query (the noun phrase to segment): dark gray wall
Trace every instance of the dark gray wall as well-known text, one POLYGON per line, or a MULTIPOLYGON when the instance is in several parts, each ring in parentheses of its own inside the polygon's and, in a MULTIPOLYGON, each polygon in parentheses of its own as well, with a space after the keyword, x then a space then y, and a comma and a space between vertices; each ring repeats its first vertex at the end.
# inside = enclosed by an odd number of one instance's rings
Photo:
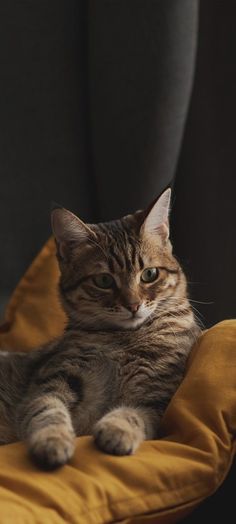
POLYGON ((221 1, 201 1, 196 70, 193 93, 176 177, 174 205, 172 220, 175 251, 183 262, 188 273, 190 281, 194 282, 191 286, 191 294, 195 300, 209 303, 203 304, 193 303, 200 311, 206 324, 210 325, 225 318, 236 317, 236 143, 236 33, 235 28, 236 4, 233 0, 221 1))
POLYGON ((0 197, 1 291, 12 289, 35 255, 50 234, 50 203, 53 199, 69 207, 78 208, 87 219, 91 213, 89 179, 87 171, 87 60, 87 10, 84 2, 60 0, 40 0, 28 1, 10 0, 1 3, 0 11, 0 197))
POLYGON ((113 218, 146 205, 170 182, 173 177, 184 126, 191 88, 197 32, 197 2, 188 0, 148 2, 141 0, 106 1, 44 0, 26 1, 10 0, 0 6, 0 170, 1 182, 0 231, 1 253, 0 272, 2 293, 9 294, 50 233, 49 207, 52 199, 77 212, 86 220, 97 220, 113 218))

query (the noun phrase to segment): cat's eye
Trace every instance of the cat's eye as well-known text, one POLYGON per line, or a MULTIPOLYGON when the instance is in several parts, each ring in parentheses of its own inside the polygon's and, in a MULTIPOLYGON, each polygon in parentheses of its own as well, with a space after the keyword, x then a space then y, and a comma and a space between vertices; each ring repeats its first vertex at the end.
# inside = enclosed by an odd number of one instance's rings
POLYGON ((93 277, 94 283, 95 283, 97 287, 104 289, 109 289, 113 287, 115 282, 114 281, 113 277, 108 273, 102 273, 104 274, 99 274, 93 277))
POLYGON ((141 277, 141 281, 144 283, 151 283, 155 281, 158 277, 159 273, 157 268, 147 268, 142 272, 141 277))

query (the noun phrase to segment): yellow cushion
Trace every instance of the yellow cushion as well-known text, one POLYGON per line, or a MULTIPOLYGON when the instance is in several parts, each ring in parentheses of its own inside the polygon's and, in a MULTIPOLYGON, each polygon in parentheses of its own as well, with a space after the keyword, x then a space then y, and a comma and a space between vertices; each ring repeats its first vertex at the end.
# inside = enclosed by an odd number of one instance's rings
POLYGON ((66 319, 58 299, 57 284, 59 276, 59 271, 56 256, 55 243, 53 238, 50 238, 29 268, 19 283, 12 296, 6 309, 4 321, 0 327, 0 348, 6 347, 15 350, 28 350, 45 343, 62 333, 66 319))
MULTIPOLYGON (((191 353, 186 377, 169 405, 162 423, 162 438, 157 441, 144 442, 134 456, 118 457, 106 455, 96 449, 91 437, 78 438, 75 456, 70 464, 55 472, 45 473, 36 469, 29 459, 24 444, 20 443, 0 447, 0 501, 1 523, 28 524, 86 524, 115 522, 132 523, 168 524, 177 522, 190 512, 205 498, 212 494, 223 481, 229 470, 235 453, 236 411, 236 320, 229 320, 220 323, 204 333, 191 353)), ((5 322, 0 337, 0 347, 29 348, 46 341, 62 331, 65 318, 58 303, 55 287, 59 275, 54 256, 54 247, 51 239, 39 255, 18 286, 7 309, 5 322)))

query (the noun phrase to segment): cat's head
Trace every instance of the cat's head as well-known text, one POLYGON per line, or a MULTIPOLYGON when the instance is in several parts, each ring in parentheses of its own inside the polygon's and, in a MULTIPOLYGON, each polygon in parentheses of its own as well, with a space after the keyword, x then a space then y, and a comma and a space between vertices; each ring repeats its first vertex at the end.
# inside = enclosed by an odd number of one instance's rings
POLYGON ((160 311, 169 299, 176 299, 183 294, 185 287, 185 279, 178 263, 172 254, 172 249, 169 237, 169 211, 171 190, 167 189, 146 211, 140 211, 111 222, 95 224, 85 224, 75 215, 63 208, 55 208, 52 212, 52 227, 57 246, 59 266, 61 271, 60 288, 63 305, 70 319, 77 322, 85 329, 121 329, 125 330, 136 329, 153 317, 156 311, 160 311))

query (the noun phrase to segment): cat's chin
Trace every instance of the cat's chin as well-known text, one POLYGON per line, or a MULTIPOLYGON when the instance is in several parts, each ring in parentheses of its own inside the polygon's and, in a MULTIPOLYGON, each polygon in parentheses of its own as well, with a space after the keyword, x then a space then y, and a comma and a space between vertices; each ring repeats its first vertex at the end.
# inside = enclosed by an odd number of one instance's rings
POLYGON ((102 330, 113 331, 117 330, 120 331, 137 330, 148 321, 153 313, 153 311, 147 311, 143 312, 138 312, 135 316, 113 315, 109 317, 89 318, 87 316, 79 319, 75 317, 71 319, 73 325, 73 320, 76 324, 78 321, 78 325, 82 330, 95 331, 100 331, 102 330))
POLYGON ((108 331, 129 331, 138 329, 147 321, 149 317, 139 317, 135 318, 131 318, 127 319, 105 320, 101 320, 99 323, 93 322, 93 324, 87 322, 81 323, 80 321, 80 328, 90 331, 99 331, 103 330, 108 331))
POLYGON ((146 317, 139 317, 135 318, 136 317, 121 321, 119 324, 119 327, 122 328, 122 327, 125 329, 136 329, 142 325, 146 321, 146 317))
POLYGON ((151 315, 137 315, 137 316, 124 319, 117 319, 110 325, 110 329, 111 328, 119 330, 134 330, 138 329, 147 321, 150 316, 151 315))

